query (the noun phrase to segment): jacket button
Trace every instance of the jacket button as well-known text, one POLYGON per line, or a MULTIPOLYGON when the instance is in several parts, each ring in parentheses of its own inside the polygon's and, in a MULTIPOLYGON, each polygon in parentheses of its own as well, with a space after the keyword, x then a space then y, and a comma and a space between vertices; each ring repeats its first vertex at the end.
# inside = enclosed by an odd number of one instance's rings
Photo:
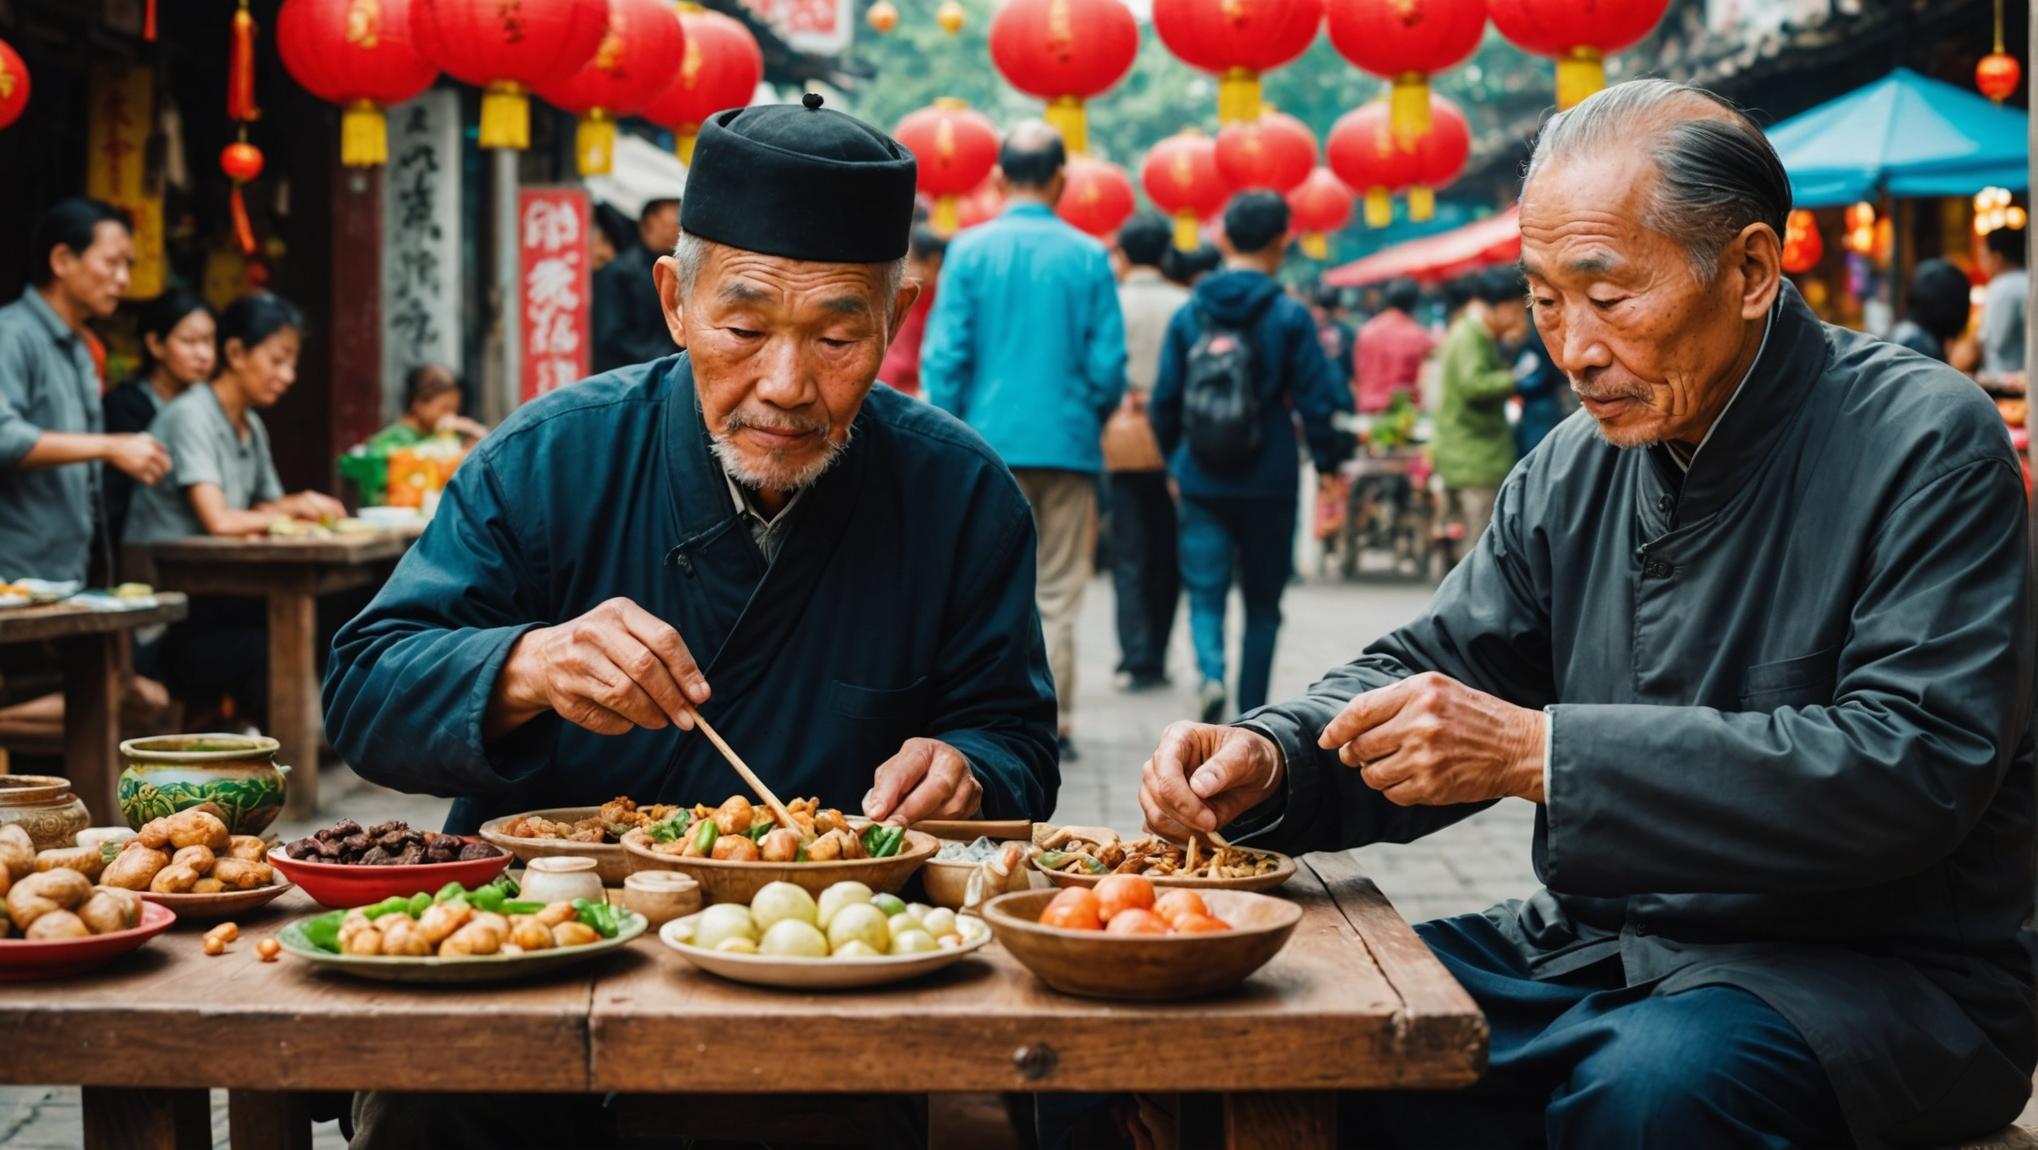
POLYGON ((1674 510, 1675 504, 1675 498, 1669 494, 1660 495, 1657 504, 1658 510, 1663 513, 1667 514, 1674 510))
POLYGON ((1645 562, 1643 569, 1643 573, 1646 577, 1656 579, 1664 579, 1670 577, 1674 569, 1670 563, 1659 559, 1652 559, 1645 562))

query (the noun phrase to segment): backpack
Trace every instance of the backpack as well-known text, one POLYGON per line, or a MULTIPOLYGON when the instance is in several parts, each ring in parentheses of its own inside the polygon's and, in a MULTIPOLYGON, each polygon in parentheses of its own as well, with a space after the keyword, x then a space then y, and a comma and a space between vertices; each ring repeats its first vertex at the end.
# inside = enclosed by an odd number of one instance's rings
POLYGON ((1218 473, 1241 471, 1256 459, 1262 447, 1261 405, 1255 384, 1255 366, 1251 346, 1244 330, 1221 323, 1200 307, 1196 310, 1200 332, 1185 361, 1183 400, 1183 432, 1191 457, 1203 468, 1218 473))

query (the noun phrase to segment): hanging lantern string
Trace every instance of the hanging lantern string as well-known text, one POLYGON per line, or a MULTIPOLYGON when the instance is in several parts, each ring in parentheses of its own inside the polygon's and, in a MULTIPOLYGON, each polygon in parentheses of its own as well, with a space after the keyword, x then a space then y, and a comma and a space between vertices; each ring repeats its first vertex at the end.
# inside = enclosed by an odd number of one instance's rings
POLYGON ((1994 52, 2001 53, 2005 52, 2004 39, 2004 25, 2002 0, 1995 0, 1994 7, 1994 52))

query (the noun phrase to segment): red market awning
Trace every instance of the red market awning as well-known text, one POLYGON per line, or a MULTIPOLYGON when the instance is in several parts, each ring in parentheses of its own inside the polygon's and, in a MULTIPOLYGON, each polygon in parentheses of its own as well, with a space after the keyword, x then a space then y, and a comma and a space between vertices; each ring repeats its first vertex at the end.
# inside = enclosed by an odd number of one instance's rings
POLYGON ((1517 205, 1504 211, 1453 230, 1395 245, 1325 273, 1322 282, 1335 287, 1353 287, 1404 277, 1424 282, 1438 282, 1494 264, 1519 259, 1520 237, 1517 205))

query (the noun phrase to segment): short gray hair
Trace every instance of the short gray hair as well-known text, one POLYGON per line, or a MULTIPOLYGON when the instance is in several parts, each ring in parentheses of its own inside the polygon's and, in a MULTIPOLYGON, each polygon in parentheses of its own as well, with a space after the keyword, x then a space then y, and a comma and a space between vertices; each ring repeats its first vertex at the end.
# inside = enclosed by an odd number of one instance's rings
POLYGON ((1685 247, 1688 261, 1701 282, 1711 283, 1724 247, 1751 223, 1767 223, 1781 238, 1792 202, 1788 176, 1761 127, 1733 103, 1705 89, 1658 79, 1639 79, 1612 85, 1550 119, 1539 132, 1524 174, 1524 189, 1544 165, 1607 149, 1646 148, 1658 174, 1643 223, 1678 240, 1685 247))
MULTIPOLYGON (((677 264, 679 296, 682 302, 690 299, 700 271, 717 243, 682 232, 673 254, 677 264)), ((906 272, 906 258, 877 265, 879 272, 878 279, 882 302, 881 311, 889 321, 889 309, 903 283, 906 272)))

